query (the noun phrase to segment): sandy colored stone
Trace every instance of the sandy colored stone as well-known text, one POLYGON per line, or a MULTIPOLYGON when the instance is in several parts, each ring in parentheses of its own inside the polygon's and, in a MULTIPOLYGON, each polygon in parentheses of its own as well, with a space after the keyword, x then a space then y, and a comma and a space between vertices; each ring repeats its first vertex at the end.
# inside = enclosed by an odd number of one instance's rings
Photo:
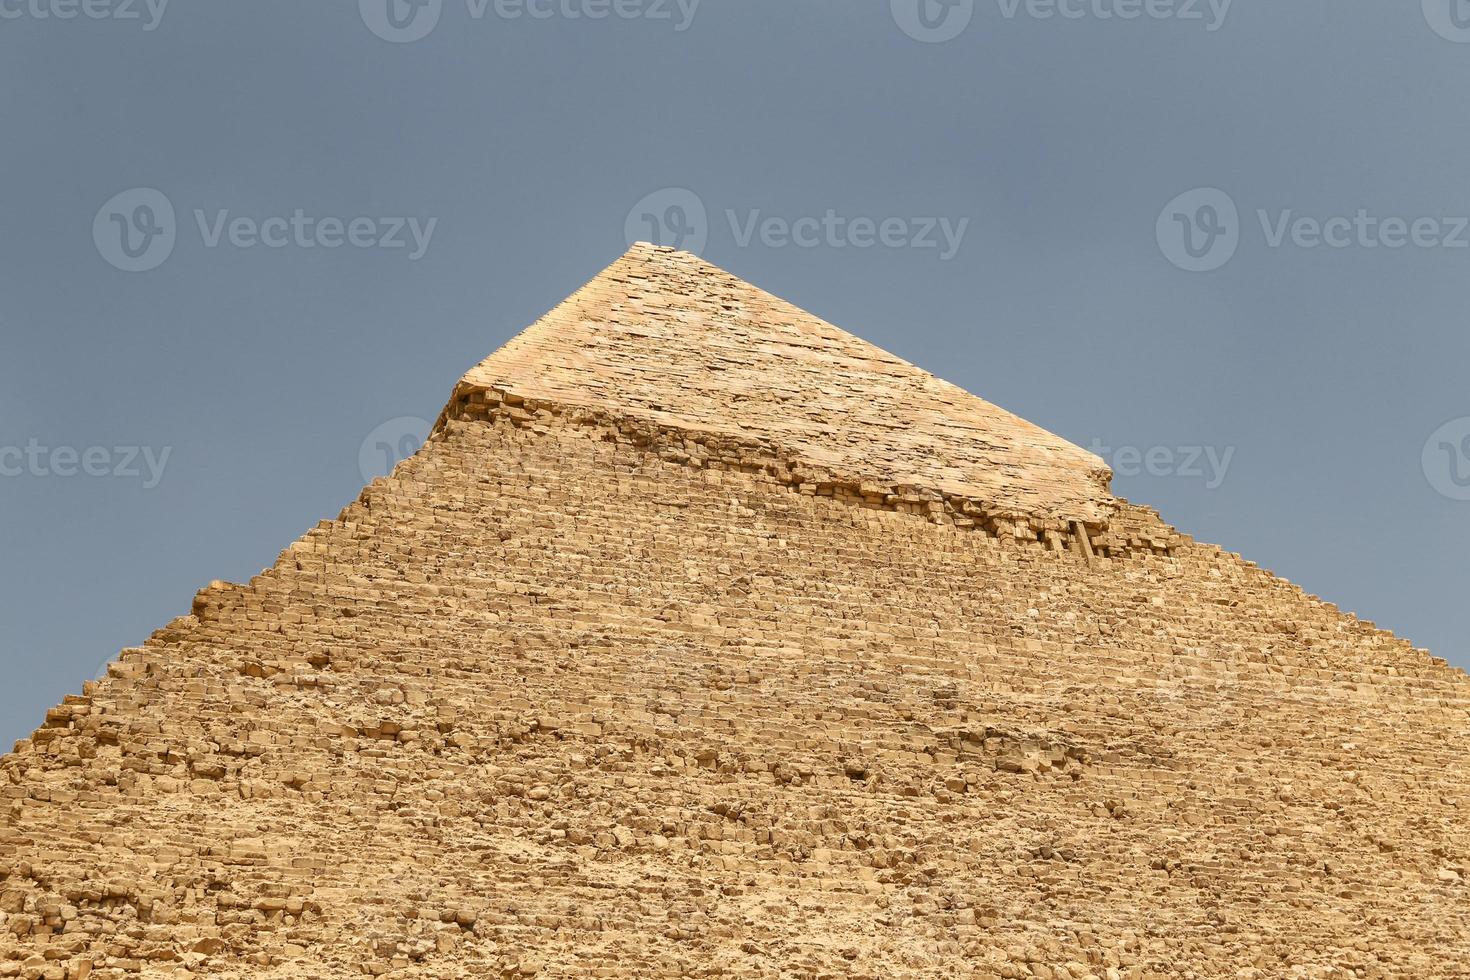
POLYGON ((777 444, 809 466, 886 494, 898 488, 973 498, 997 513, 1100 523, 1116 504, 1106 489, 1111 473, 1100 458, 687 253, 641 244, 466 375, 461 390, 504 390, 526 399, 592 408, 682 429, 777 444))
POLYGON ((638 246, 584 291, 461 382, 425 448, 247 584, 213 583, 176 619, 59 707, 0 764, 0 977, 541 978, 1470 978, 1469 683, 1462 672, 1231 554, 1181 535, 1151 511, 1112 497, 1089 456, 683 254, 638 246))

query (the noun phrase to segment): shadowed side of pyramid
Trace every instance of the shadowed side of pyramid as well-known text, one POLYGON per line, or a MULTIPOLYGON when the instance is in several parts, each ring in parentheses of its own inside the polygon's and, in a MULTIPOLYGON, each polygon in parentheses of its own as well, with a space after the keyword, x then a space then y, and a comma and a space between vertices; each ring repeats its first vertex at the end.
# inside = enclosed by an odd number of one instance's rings
POLYGON ((1073 521, 1101 529, 1117 505, 1108 490, 1111 474, 1100 458, 687 253, 640 243, 570 298, 468 373, 461 383, 460 398, 483 390, 548 404, 588 408, 680 430, 733 437, 767 445, 776 454, 875 495, 931 494, 970 504, 969 518, 1031 521, 1037 530, 1067 531, 1073 521))

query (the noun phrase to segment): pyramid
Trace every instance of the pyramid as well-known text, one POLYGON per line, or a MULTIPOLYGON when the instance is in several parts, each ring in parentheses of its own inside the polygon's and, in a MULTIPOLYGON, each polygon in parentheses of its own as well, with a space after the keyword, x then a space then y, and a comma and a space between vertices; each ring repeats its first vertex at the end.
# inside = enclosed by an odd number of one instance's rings
POLYGON ((461 380, 424 447, 246 585, 212 583, 191 608, 58 707, 0 763, 0 977, 541 978, 1470 978, 1470 679, 1440 660, 1113 495, 1101 460, 687 254, 640 245, 461 380))

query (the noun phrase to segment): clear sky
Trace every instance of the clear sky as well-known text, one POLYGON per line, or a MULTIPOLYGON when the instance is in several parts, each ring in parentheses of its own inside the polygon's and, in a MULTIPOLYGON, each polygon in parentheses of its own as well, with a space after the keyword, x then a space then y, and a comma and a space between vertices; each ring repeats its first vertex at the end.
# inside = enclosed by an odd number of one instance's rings
POLYGON ((443 405, 457 376, 622 253, 629 236, 674 242, 1110 459, 1118 492, 1465 667, 1470 541, 1470 236, 1469 3, 1224 0, 572 0, 257 0, 236 4, 151 0, 0 0, 0 668, 0 745, 22 736, 109 659, 179 614, 210 579, 247 581, 316 520, 332 517, 443 405))

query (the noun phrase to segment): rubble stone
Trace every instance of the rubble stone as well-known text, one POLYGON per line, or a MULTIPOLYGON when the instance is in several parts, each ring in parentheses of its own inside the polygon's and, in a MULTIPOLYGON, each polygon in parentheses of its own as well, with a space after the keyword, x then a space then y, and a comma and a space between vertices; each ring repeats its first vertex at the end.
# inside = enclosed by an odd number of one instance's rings
POLYGON ((1470 978, 1469 680, 1444 662, 1111 494, 1096 459, 685 254, 641 245, 460 383, 425 447, 245 585, 213 583, 176 619, 62 704, 0 764, 0 977, 482 978, 486 977, 995 978, 1470 978))

